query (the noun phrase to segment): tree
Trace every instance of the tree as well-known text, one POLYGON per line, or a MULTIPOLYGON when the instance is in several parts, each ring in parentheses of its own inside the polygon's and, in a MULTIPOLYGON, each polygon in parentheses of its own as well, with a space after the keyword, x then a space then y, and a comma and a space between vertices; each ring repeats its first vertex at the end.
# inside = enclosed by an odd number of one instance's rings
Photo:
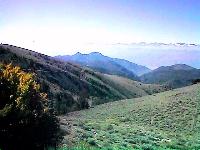
POLYGON ((5 150, 12 150, 21 149, 19 150, 28 149, 43 149, 49 145, 54 146, 61 140, 60 130, 59 126, 59 122, 52 110, 48 109, 47 102, 48 102, 46 93, 40 93, 40 85, 36 83, 35 79, 35 75, 31 73, 26 73, 19 68, 21 67, 15 67, 10 64, 8 65, 0 65, 0 149, 5 150))
POLYGON ((88 109, 89 108, 88 97, 89 97, 88 92, 86 89, 87 88, 82 88, 82 89, 79 94, 80 97, 79 97, 78 101, 80 109, 84 109, 84 108, 88 109))

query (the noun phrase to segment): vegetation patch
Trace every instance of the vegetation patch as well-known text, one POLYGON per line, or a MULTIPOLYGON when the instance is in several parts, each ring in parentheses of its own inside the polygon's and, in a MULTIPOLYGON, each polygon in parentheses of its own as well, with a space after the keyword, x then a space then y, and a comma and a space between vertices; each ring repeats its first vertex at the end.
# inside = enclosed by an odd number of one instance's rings
MULTIPOLYGON (((88 110, 81 111, 68 115, 77 126, 72 126, 71 130, 73 131, 74 135, 72 142, 77 144, 80 142, 84 142, 93 147, 98 148, 102 148, 135 149, 174 149, 199 149, 200 143, 200 84, 194 85, 183 88, 165 92, 149 96, 133 99, 124 100, 105 104, 97 106, 88 110)), ((63 118, 67 118, 67 116, 63 116, 63 118)))

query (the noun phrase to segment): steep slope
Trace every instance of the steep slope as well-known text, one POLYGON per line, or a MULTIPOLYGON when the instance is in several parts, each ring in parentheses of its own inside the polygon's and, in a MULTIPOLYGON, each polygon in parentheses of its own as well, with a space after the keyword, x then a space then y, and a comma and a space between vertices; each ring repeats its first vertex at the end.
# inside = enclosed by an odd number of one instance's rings
POLYGON ((136 149, 182 149, 186 150, 191 149, 200 149, 199 141, 200 133, 200 84, 190 86, 149 96, 109 103, 97 106, 91 109, 72 113, 61 117, 62 127, 64 128, 67 122, 72 124, 69 134, 66 138, 72 136, 75 142, 84 141, 97 147, 117 147, 121 149, 129 147, 136 149), (73 135, 71 135, 71 131, 73 131, 73 135))
POLYGON ((164 66, 158 68, 149 73, 143 75, 139 78, 145 83, 149 83, 164 84, 169 86, 173 88, 182 87, 187 85, 191 85, 193 81, 200 78, 200 70, 194 68, 184 64, 178 64, 176 65, 168 66, 164 67, 164 66))
POLYGON ((81 65, 90 67, 91 68, 103 73, 110 74, 118 75, 126 77, 137 80, 140 79, 136 76, 149 72, 151 70, 147 68, 146 67, 135 64, 126 60, 114 58, 112 58, 105 56, 100 53, 96 52, 91 52, 93 53, 87 54, 76 53, 76 54, 71 56, 67 55, 63 56, 56 56, 56 58, 66 61, 72 61, 81 65))
MULTIPOLYGON (((59 113, 63 113, 71 111, 80 109, 87 108, 89 103, 96 104, 101 104, 106 102, 119 100, 121 99, 128 98, 127 95, 123 94, 119 89, 114 86, 113 82, 108 82, 108 79, 104 78, 100 73, 96 73, 89 69, 81 67, 72 63, 59 61, 54 58, 50 57, 46 55, 22 48, 10 45, 2 44, 0 47, 0 62, 7 63, 12 63, 13 65, 17 65, 21 67, 25 71, 35 72, 38 80, 42 85, 41 87, 43 91, 47 93, 50 100, 50 105, 56 108, 59 113)), ((126 92, 129 93, 128 89, 126 92)))

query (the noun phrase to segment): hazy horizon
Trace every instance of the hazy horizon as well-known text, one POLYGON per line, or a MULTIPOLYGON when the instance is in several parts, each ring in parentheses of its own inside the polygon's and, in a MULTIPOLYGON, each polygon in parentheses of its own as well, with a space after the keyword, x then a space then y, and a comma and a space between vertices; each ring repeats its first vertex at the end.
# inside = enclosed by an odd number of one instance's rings
POLYGON ((106 45, 102 46, 102 49, 95 49, 77 50, 73 53, 68 54, 70 53, 60 54, 63 55, 73 55, 79 52, 83 54, 88 54, 92 52, 98 52, 106 56, 117 58, 124 59, 137 64, 145 66, 151 69, 155 69, 161 66, 168 66, 176 64, 186 64, 199 69, 200 67, 200 59, 199 61, 200 55, 200 46, 184 46, 164 45, 159 46, 157 45, 154 46, 150 45, 131 44, 129 45, 117 44, 115 45, 106 45))

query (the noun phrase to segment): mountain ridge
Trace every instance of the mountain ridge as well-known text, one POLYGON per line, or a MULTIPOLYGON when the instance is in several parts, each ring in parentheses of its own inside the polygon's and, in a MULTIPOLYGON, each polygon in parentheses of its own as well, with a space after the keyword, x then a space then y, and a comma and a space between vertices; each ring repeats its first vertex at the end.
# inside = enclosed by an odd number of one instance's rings
POLYGON ((140 78, 142 82, 152 84, 152 83, 159 84, 164 84, 173 88, 176 88, 185 86, 190 85, 192 84, 194 80, 196 80, 200 78, 200 70, 185 64, 174 64, 176 65, 166 66, 162 66, 152 71, 141 76, 140 77, 140 78))
POLYGON ((153 70, 153 71, 160 70, 168 68, 168 69, 179 70, 188 70, 197 69, 193 67, 186 64, 173 64, 175 65, 167 66, 161 66, 153 70))
MULTIPOLYGON (((127 77, 126 73, 131 74, 127 76, 130 78, 132 77, 130 76, 132 73, 132 76, 139 76, 150 71, 150 69, 144 66, 133 63, 127 60, 116 58, 112 58, 104 55, 98 52, 92 52, 88 54, 83 54, 79 52, 75 53, 77 54, 71 55, 63 55, 55 56, 55 58, 60 59, 66 61, 72 61, 81 65, 87 66, 98 71, 105 73, 112 74, 112 73, 108 70, 113 68, 106 68, 107 66, 104 66, 106 62, 108 66, 109 64, 108 63, 112 64, 113 65, 109 67, 113 67, 114 70, 113 71, 115 75, 119 75, 127 77), (115 68, 116 66, 121 68, 121 71, 115 68), (95 62, 99 61, 98 64, 95 62), (100 69, 101 67, 102 69, 102 70, 100 69)), ((134 78, 137 79, 137 77, 134 78)))

